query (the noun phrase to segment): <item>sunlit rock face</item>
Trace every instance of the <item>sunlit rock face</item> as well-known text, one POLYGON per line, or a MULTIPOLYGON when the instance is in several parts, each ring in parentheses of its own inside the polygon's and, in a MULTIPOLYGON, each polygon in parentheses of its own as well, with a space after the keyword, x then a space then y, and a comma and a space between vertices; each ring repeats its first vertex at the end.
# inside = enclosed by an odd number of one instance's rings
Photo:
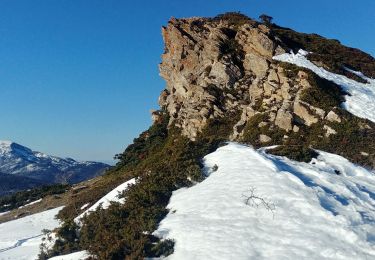
POLYGON ((302 105, 299 99, 299 93, 304 89, 310 87, 308 76, 301 71, 297 79, 293 79, 287 76, 282 66, 271 58, 285 52, 277 38, 273 37, 268 27, 250 19, 245 20, 239 23, 232 23, 229 19, 201 18, 177 19, 172 18, 162 32, 165 43, 165 49, 160 66, 160 73, 167 83, 167 87, 161 94, 159 100, 160 105, 167 110, 170 116, 170 123, 182 129, 184 135, 194 140, 210 119, 215 119, 235 115, 241 115, 233 129, 232 139, 239 139, 243 129, 248 120, 257 113, 264 113, 268 115, 267 122, 272 127, 278 127, 288 132, 293 130, 296 114, 300 122, 310 125, 320 116, 316 114, 316 109, 307 104, 302 105))

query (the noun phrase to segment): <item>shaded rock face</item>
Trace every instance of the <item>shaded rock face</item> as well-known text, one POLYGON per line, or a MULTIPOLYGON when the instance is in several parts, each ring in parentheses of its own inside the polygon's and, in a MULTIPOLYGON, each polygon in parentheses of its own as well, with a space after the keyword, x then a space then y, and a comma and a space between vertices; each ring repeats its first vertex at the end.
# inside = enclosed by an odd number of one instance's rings
POLYGON ((233 128, 232 139, 240 139, 245 125, 251 117, 258 113, 266 113, 270 124, 289 132, 297 129, 296 124, 311 125, 326 114, 325 112, 306 104, 299 100, 299 94, 302 90, 310 87, 307 74, 301 71, 296 79, 292 79, 287 76, 283 67, 277 62, 272 60, 272 57, 285 52, 280 41, 273 37, 269 29, 264 25, 249 19, 246 23, 238 24, 232 24, 226 20, 202 18, 176 19, 172 18, 166 27, 161 30, 165 44, 165 49, 160 66, 160 75, 167 81, 167 88, 160 94, 159 103, 170 115, 170 124, 181 128, 183 134, 193 140, 198 136, 200 132, 207 124, 209 120, 237 114, 240 118, 233 128))

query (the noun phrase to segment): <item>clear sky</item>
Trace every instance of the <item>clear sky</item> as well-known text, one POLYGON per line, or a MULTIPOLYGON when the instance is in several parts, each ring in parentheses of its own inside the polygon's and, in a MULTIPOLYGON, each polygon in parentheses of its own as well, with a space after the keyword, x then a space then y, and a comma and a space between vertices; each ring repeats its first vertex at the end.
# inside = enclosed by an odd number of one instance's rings
POLYGON ((263 13, 273 16, 277 24, 305 32, 314 32, 330 38, 339 39, 343 44, 362 49, 374 56, 375 52, 375 0, 312 0, 308 1, 294 0, 285 1, 271 0, 118 0, 0 0, 0 139, 11 140, 40 151, 55 155, 83 160, 111 160, 115 154, 120 152, 143 130, 151 124, 149 109, 157 108, 157 97, 166 84, 158 75, 158 65, 163 49, 161 34, 161 26, 166 24, 170 17, 212 16, 229 11, 239 11, 254 18, 263 13))

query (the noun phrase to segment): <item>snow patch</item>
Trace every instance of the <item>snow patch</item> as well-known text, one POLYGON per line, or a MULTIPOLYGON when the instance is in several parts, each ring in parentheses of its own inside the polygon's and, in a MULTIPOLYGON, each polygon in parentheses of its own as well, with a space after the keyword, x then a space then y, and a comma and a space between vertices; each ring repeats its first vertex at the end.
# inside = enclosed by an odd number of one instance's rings
POLYGON ((205 168, 211 168, 217 165, 217 170, 212 172, 208 178, 192 187, 179 189, 173 193, 168 206, 170 212, 160 224, 155 234, 161 237, 175 240, 174 253, 166 259, 318 259, 375 259, 375 178, 374 173, 351 163, 341 156, 319 151, 320 156, 309 163, 296 162, 283 157, 269 155, 262 149, 258 150, 242 145, 231 143, 204 157, 205 168), (275 205, 274 209, 267 208, 256 200, 257 205, 245 203, 245 199, 251 195, 250 191, 270 205, 275 205))
POLYGON ((0 216, 4 215, 9 213, 11 211, 7 211, 3 212, 0 212, 0 216))
POLYGON ((135 184, 136 182, 136 178, 134 178, 120 185, 111 191, 99 200, 93 205, 88 209, 77 217, 76 217, 74 221, 78 224, 80 224, 80 219, 84 217, 87 214, 96 210, 101 205, 103 209, 105 209, 109 207, 111 203, 111 202, 115 202, 124 203, 124 198, 119 198, 119 195, 123 192, 127 190, 129 186, 135 184))
POLYGON ((29 203, 19 207, 19 209, 32 205, 38 203, 42 201, 42 197, 41 199, 39 199, 35 201, 29 203))
POLYGON ((342 87, 343 90, 350 94, 350 95, 345 96, 346 101, 342 105, 344 109, 359 117, 368 119, 371 121, 375 122, 375 80, 365 76, 360 72, 353 71, 346 68, 346 69, 369 82, 367 84, 358 82, 342 75, 333 73, 317 66, 306 58, 307 52, 303 50, 299 50, 298 54, 290 53, 286 53, 272 57, 275 60, 285 62, 309 69, 321 77, 333 82, 342 87))
POLYGON ((50 258, 48 259, 53 260, 84 260, 90 257, 89 253, 86 251, 80 251, 78 252, 72 253, 67 255, 63 255, 50 258))
POLYGON ((36 259, 40 249, 39 247, 42 242, 42 236, 43 238, 42 230, 47 229, 51 230, 59 226, 59 221, 55 219, 55 215, 63 208, 61 207, 49 210, 22 218, 0 224, 0 259, 12 259, 23 260, 36 259))
POLYGON ((80 209, 82 210, 88 207, 89 205, 89 203, 87 203, 83 205, 80 209))

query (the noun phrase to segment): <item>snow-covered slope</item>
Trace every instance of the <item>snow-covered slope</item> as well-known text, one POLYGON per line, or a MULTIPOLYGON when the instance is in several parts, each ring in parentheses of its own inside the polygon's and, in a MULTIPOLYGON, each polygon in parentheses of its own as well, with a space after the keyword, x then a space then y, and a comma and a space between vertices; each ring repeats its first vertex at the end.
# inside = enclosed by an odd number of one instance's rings
POLYGON ((343 107, 352 114, 362 118, 366 118, 374 122, 375 122, 375 80, 364 76, 361 72, 350 71, 368 82, 367 84, 361 83, 341 75, 330 72, 322 68, 317 66, 306 58, 307 52, 301 49, 297 54, 291 53, 287 53, 272 57, 275 60, 291 63, 301 67, 309 69, 321 77, 331 81, 342 87, 344 91, 345 91, 351 95, 346 96, 346 102, 343 103, 343 107))
MULTIPOLYGON (((43 153, 34 151, 28 148, 13 142, 7 141, 0 141, 0 172, 6 174, 26 177, 38 180, 47 183, 63 182, 66 181, 73 183, 79 182, 98 175, 103 172, 104 169, 108 167, 106 164, 94 162, 78 162, 70 158, 65 159, 53 156, 47 155, 43 153)), ((0 190, 0 195, 4 191, 0 190)))
POLYGON ((175 251, 168 259, 339 259, 375 259, 375 174, 353 164, 339 156, 323 152, 309 164, 292 161, 286 158, 266 154, 263 150, 255 150, 250 147, 231 143, 204 157, 209 177, 202 182, 190 188, 181 189, 174 192, 168 207, 170 211, 155 233, 159 236, 176 240, 175 251))
MULTIPOLYGON (((133 178, 128 181, 124 183, 121 184, 104 196, 88 209, 81 214, 77 217, 75 218, 75 222, 80 225, 80 220, 87 214, 94 211, 100 207, 100 206, 104 209, 108 208, 110 206, 111 202, 116 202, 123 203, 125 202, 124 198, 119 198, 119 195, 123 192, 127 190, 129 186, 135 184, 137 179, 133 178)), ((83 208, 80 209, 84 209, 86 205, 85 204, 83 208)))
POLYGON ((10 260, 32 260, 36 259, 39 253, 39 247, 42 242, 42 236, 43 238, 42 230, 46 228, 50 230, 56 228, 59 224, 58 220, 55 219, 55 216, 62 207, 49 210, 5 223, 0 224, 0 259, 3 260, 9 259, 10 260))

